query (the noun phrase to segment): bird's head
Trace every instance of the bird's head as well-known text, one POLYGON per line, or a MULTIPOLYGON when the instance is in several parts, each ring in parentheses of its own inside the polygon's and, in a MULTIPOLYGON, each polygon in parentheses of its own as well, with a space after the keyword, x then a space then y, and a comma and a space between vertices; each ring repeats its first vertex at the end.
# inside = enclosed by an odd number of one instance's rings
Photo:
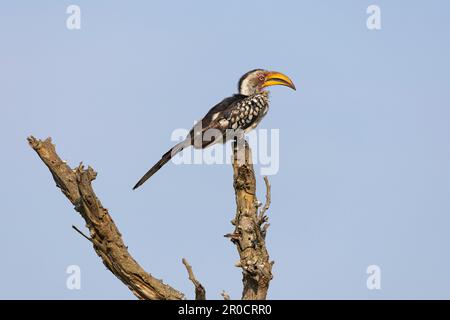
POLYGON ((239 81, 238 86, 239 93, 248 96, 262 92, 264 88, 275 85, 280 85, 287 86, 295 90, 296 90, 295 86, 291 79, 282 73, 274 71, 269 71, 261 69, 256 69, 248 72, 241 77, 239 81))

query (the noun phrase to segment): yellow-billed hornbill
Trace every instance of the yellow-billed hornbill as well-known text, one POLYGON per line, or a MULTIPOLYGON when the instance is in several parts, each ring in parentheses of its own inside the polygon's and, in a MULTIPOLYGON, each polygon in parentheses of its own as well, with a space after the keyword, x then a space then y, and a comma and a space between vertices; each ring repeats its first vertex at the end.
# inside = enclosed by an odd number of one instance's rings
POLYGON ((163 155, 161 159, 141 178, 133 188, 134 190, 140 186, 154 174, 174 156, 188 146, 192 146, 195 148, 205 148, 219 142, 226 142, 229 130, 243 130, 245 133, 255 128, 266 114, 269 106, 268 92, 264 88, 275 85, 280 85, 287 86, 295 90, 295 86, 290 78, 279 72, 269 71, 261 69, 256 69, 248 72, 241 77, 238 84, 239 93, 225 99, 213 107, 203 118, 199 123, 201 127, 194 126, 184 141, 180 142, 163 155), (219 130, 224 139, 203 139, 203 135, 210 129, 219 130), (198 135, 200 135, 200 143, 197 143, 198 135))

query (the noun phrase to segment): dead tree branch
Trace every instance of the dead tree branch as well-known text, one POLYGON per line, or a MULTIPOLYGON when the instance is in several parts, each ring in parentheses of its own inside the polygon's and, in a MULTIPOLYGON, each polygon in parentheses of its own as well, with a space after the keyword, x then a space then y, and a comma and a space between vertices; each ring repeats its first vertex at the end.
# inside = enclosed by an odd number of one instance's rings
POLYGON ((222 296, 224 300, 229 300, 231 299, 228 293, 227 294, 224 290, 221 292, 221 296, 222 296))
POLYGON ((266 187, 266 201, 264 205, 261 209, 259 215, 259 221, 260 225, 267 221, 269 219, 268 218, 265 214, 268 209, 269 209, 271 202, 271 186, 267 176, 264 176, 264 180, 266 187))
POLYGON ((191 265, 187 262, 188 261, 184 258, 183 257, 182 262, 185 266, 188 273, 189 280, 194 284, 195 288, 195 299, 198 300, 206 300, 206 294, 205 289, 201 283, 197 280, 194 274, 191 265))
POLYGON ((253 168, 251 151, 247 142, 245 140, 244 150, 239 150, 239 144, 235 142, 233 146, 233 158, 234 184, 237 208, 235 217, 232 222, 235 227, 234 233, 226 235, 236 245, 240 258, 236 266, 241 267, 243 275, 243 287, 242 300, 259 300, 266 299, 267 293, 272 276, 272 270, 273 260, 271 263, 265 243, 265 235, 268 226, 265 214, 269 207, 270 203, 270 185, 266 176, 265 181, 267 190, 266 197, 266 203, 258 215, 258 209, 261 205, 256 198, 256 181, 253 168), (239 156, 239 152, 244 152, 244 162, 239 156))
POLYGON ((75 207, 76 211, 83 217, 90 232, 90 238, 86 237, 92 242, 94 249, 106 267, 130 289, 139 299, 163 300, 177 300, 185 298, 183 294, 144 271, 142 267, 137 263, 129 253, 116 226, 107 209, 104 208, 94 192, 91 183, 96 177, 96 172, 89 166, 86 170, 81 163, 77 168, 73 169, 60 159, 50 138, 42 141, 29 136, 28 141, 30 146, 34 149, 50 171, 57 186, 75 207))
POLYGON ((91 238, 90 238, 86 235, 80 230, 76 227, 77 226, 72 225, 72 228, 83 237, 92 243, 93 242, 91 238))
MULTIPOLYGON (((28 137, 29 145, 33 148, 50 171, 56 184, 86 222, 86 226, 89 230, 90 236, 86 235, 77 228, 73 226, 76 231, 92 243, 95 251, 102 260, 104 265, 119 279, 140 299, 159 300, 179 300, 185 298, 183 294, 145 271, 130 255, 119 231, 113 220, 96 195, 92 187, 92 182, 96 177, 97 173, 90 167, 86 168, 81 164, 72 170, 58 155, 50 138, 43 141, 32 137, 28 137)), ((243 287, 242 300, 257 300, 266 299, 267 293, 272 276, 272 268, 273 262, 269 258, 265 243, 265 237, 268 226, 266 213, 269 208, 271 200, 270 182, 264 177, 266 188, 266 204, 258 211, 261 206, 256 197, 256 184, 252 161, 251 150, 245 140, 243 157, 237 156, 240 151, 237 143, 234 144, 233 173, 234 185, 237 208, 235 217, 232 223, 235 227, 234 233, 226 235, 236 245, 240 258, 236 266, 242 268, 243 278, 243 287)), ((183 259, 190 281, 195 285, 195 296, 197 300, 206 300, 205 287, 197 280, 189 263, 183 259)), ((223 291, 222 296, 227 300, 231 298, 223 291)))

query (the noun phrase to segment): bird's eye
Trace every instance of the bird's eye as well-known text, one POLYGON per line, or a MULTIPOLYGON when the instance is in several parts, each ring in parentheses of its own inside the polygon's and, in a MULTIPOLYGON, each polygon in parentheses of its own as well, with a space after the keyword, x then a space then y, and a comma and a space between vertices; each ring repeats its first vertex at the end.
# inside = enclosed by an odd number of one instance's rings
POLYGON ((265 80, 265 76, 261 74, 260 76, 259 74, 259 79, 260 81, 264 81, 265 80))

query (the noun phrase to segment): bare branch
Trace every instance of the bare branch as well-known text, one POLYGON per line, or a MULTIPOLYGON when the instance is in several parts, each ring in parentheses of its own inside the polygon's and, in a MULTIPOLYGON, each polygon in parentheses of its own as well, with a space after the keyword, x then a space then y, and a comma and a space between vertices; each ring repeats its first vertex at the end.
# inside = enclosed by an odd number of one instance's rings
MULTIPOLYGON (((90 238, 73 225, 75 230, 92 243, 95 251, 102 260, 105 266, 133 292, 139 299, 172 299, 177 300, 186 298, 182 293, 145 272, 129 253, 113 220, 96 195, 92 187, 92 183, 97 174, 91 167, 85 168, 82 163, 77 167, 73 169, 60 159, 50 138, 44 141, 29 137, 28 142, 50 171, 56 184, 84 219, 90 232, 90 238)), ((235 227, 234 231, 226 235, 236 246, 240 259, 235 265, 243 270, 243 288, 242 299, 265 299, 272 276, 272 268, 273 262, 269 258, 265 243, 265 238, 268 226, 266 213, 269 208, 271 201, 270 184, 266 176, 264 180, 266 185, 266 202, 262 208, 256 197, 256 184, 251 157, 251 151, 246 140, 243 153, 235 143, 233 161, 233 176, 237 208, 235 217, 231 222, 235 227), (239 152, 245 156, 238 156, 239 152)), ((205 289, 195 276, 191 267, 187 261, 183 259, 190 281, 195 285, 195 294, 197 301, 206 299, 205 289)), ((221 294, 226 301, 231 298, 223 290, 221 294)))
POLYGON ((185 266, 188 273, 188 277, 190 281, 194 284, 195 288, 195 299, 198 300, 206 300, 206 294, 205 289, 201 283, 197 280, 194 274, 191 265, 187 262, 188 261, 184 258, 183 257, 182 262, 185 266))
POLYGON ((266 203, 262 210, 262 214, 258 215, 258 208, 260 205, 256 197, 256 181, 251 159, 252 159, 250 147, 245 140, 244 150, 240 150, 236 140, 232 148, 234 152, 233 157, 234 184, 237 206, 236 215, 232 222, 235 227, 234 233, 227 235, 235 245, 240 257, 240 261, 235 265, 242 269, 243 277, 243 290, 242 299, 247 300, 257 300, 266 299, 267 293, 272 276, 272 264, 269 259, 269 255, 266 248, 265 241, 265 235, 267 227, 261 228, 260 220, 266 215, 264 215, 270 204, 270 185, 265 177, 267 191, 266 196, 266 203), (244 161, 238 157, 238 153, 242 153, 244 151, 244 161))
POLYGON ((231 299, 229 295, 230 294, 227 294, 224 290, 221 292, 221 296, 222 296, 224 300, 229 300, 231 299))
POLYGON ((92 239, 87 236, 80 230, 76 227, 77 226, 72 225, 72 228, 77 232, 83 237, 89 241, 92 242, 92 239))
POLYGON ((261 208, 259 216, 259 220, 260 224, 267 222, 267 218, 265 215, 266 211, 269 209, 271 202, 271 186, 267 176, 264 176, 264 180, 266 188, 266 201, 263 207, 261 208))
POLYGON ((29 136, 28 141, 30 146, 34 149, 50 171, 56 184, 84 219, 90 232, 90 239, 97 254, 102 260, 105 266, 132 291, 134 295, 141 299, 155 300, 160 299, 174 300, 185 299, 183 294, 147 273, 143 269, 133 258, 129 253, 113 220, 96 195, 90 183, 96 178, 96 172, 89 166, 86 170, 81 163, 76 169, 70 168, 57 154, 54 146, 49 138, 44 141, 39 140, 29 136))

